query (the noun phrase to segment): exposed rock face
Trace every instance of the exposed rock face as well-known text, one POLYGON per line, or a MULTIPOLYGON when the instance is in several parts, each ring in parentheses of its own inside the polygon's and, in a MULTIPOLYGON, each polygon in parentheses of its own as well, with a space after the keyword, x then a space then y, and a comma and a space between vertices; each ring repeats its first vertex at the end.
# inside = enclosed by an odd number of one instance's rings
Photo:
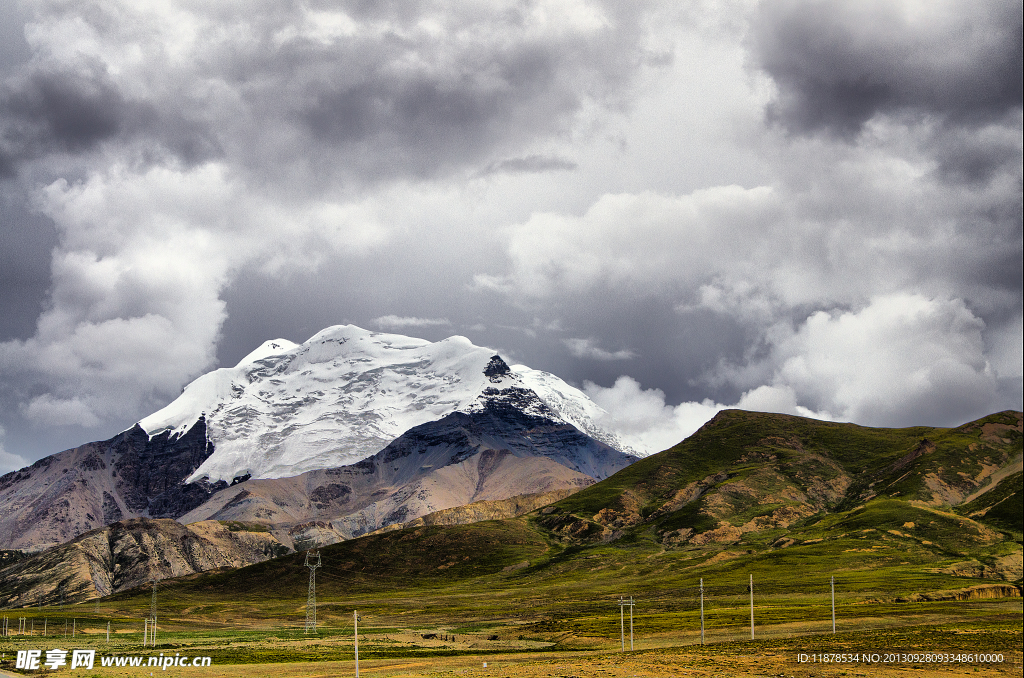
POLYGON ((507 389, 476 412, 453 413, 440 420, 412 428, 374 456, 349 466, 310 472, 292 478, 248 480, 218 492, 207 502, 180 518, 186 522, 204 519, 253 521, 271 525, 280 540, 299 548, 325 544, 378 530, 389 525, 406 523, 433 512, 483 501, 504 500, 514 496, 559 490, 575 491, 628 465, 633 459, 567 425, 543 416, 543 406, 530 391, 507 389))
POLYGON ((0 569, 0 578, 5 584, 0 595, 0 605, 7 607, 80 601, 141 586, 154 579, 160 580, 223 567, 241 567, 289 552, 264 527, 206 521, 186 526, 169 519, 152 520, 141 518, 116 523, 87 533, 70 542, 19 560, 0 569))
POLYGON ((35 551, 63 543, 85 532, 128 517, 176 517, 202 504, 214 491, 226 487, 227 483, 212 484, 204 482, 186 484, 182 481, 209 456, 213 448, 206 440, 205 420, 201 420, 183 436, 173 439, 166 433, 150 438, 138 425, 106 441, 91 443, 47 457, 24 469, 4 475, 0 480, 0 504, 6 509, 0 517, 0 533, 5 536, 4 546, 35 551))
POLYGON ((172 438, 166 433, 150 438, 138 425, 114 439, 112 460, 117 479, 117 490, 131 514, 153 517, 176 517, 199 505, 208 498, 212 490, 224 486, 202 482, 185 484, 181 482, 197 469, 213 451, 213 446, 207 441, 205 420, 201 420, 180 438, 172 438))

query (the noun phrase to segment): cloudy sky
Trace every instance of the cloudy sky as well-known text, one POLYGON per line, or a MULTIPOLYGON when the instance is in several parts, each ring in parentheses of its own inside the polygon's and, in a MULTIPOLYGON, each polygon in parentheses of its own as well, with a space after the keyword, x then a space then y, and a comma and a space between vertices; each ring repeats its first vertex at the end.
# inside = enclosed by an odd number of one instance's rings
POLYGON ((669 446, 726 405, 789 412, 878 426, 953 425, 1022 403, 1022 19, 1017 0, 712 0, 625 2, 590 0, 355 1, 198 0, 10 0, 0 22, 0 471, 86 441, 107 438, 173 399, 188 381, 217 366, 231 365, 267 338, 301 340, 339 322, 436 340, 456 333, 577 384, 611 412, 610 424, 654 450, 669 446))

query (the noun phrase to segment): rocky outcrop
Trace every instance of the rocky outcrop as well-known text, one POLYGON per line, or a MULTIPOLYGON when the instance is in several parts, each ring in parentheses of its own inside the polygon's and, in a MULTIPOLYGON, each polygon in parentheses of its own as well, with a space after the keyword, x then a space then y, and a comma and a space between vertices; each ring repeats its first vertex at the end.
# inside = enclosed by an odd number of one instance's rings
POLYGON ((213 484, 202 482, 187 484, 183 482, 213 451, 206 437, 205 420, 201 419, 191 430, 178 438, 166 433, 150 438, 138 425, 106 441, 91 443, 47 457, 26 468, 0 477, 0 504, 6 508, 0 518, 0 534, 5 538, 0 546, 36 551, 63 543, 83 533, 125 518, 138 517, 175 518, 202 504, 214 492, 228 485, 224 482, 213 484))
POLYGON ((870 602, 895 602, 899 603, 927 601, 931 602, 940 601, 957 601, 978 600, 1002 598, 1017 598, 1021 597, 1020 589, 1011 585, 985 584, 958 590, 929 592, 900 597, 884 601, 866 601, 870 602))
POLYGON ((262 526, 207 521, 186 526, 169 519, 155 520, 140 518, 120 522, 87 533, 70 542, 21 559, 0 569, 0 581, 4 581, 0 601, 4 607, 77 602, 134 588, 150 582, 225 567, 238 568, 290 552, 262 526))

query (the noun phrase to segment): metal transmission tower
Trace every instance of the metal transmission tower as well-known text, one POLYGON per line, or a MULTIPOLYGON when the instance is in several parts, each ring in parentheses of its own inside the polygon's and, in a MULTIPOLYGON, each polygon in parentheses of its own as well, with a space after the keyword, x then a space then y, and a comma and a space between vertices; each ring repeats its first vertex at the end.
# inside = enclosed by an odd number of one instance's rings
POLYGON ((310 568, 310 576, 308 592, 305 632, 306 634, 317 632, 316 611, 315 571, 321 564, 321 558, 319 552, 311 552, 307 551, 304 565, 310 568))

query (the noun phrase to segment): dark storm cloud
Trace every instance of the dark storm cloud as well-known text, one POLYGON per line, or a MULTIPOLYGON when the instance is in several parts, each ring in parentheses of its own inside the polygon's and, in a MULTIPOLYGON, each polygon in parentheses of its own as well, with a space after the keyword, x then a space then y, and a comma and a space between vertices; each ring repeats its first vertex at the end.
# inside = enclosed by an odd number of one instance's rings
MULTIPOLYGON (((484 5, 439 3, 317 3, 307 5, 261 2, 243 15, 219 6, 195 6, 169 16, 144 8, 126 9, 106 0, 91 0, 76 18, 89 41, 82 50, 52 46, 0 89, 0 172, 11 175, 20 163, 53 153, 82 154, 102 144, 120 143, 120 156, 145 165, 180 162, 189 167, 211 158, 224 159, 256 181, 284 190, 329 188, 338 180, 359 186, 395 180, 447 177, 473 167, 513 172, 569 168, 562 162, 547 165, 539 155, 519 156, 530 143, 572 131, 576 118, 587 106, 625 110, 638 69, 652 61, 644 43, 643 12, 597 3, 498 3, 484 5), (142 59, 131 56, 133 49, 147 55, 142 59)), ((62 10, 39 17, 37 27, 61 31, 62 10)))
POLYGON ((0 292, 0 342, 14 337, 25 338, 32 335, 44 302, 46 292, 50 285, 50 252, 57 243, 57 234, 52 222, 38 214, 33 213, 23 204, 12 198, 0 193, 0 292))
POLYGON ((930 150, 938 163, 938 169, 943 180, 953 183, 963 183, 981 187, 986 184, 997 174, 1003 172, 1011 172, 1020 165, 1020 137, 1015 131, 1007 135, 984 135, 970 129, 950 129, 937 136, 930 150))
POLYGON ((98 67, 86 71, 56 70, 37 70, 13 82, 6 83, 0 91, 0 152, 6 160, 4 167, 11 175, 17 162, 55 152, 79 153, 92 149, 99 143, 120 133, 130 112, 129 105, 116 87, 98 67))
MULTIPOLYGON (((171 160, 191 166, 216 156, 249 173, 249 178, 286 189, 329 188, 336 179, 361 186, 393 180, 437 178, 519 157, 532 142, 571 132, 580 112, 595 107, 625 110, 639 69, 654 62, 644 41, 644 8, 623 8, 614 3, 370 3, 256 3, 244 14, 218 5, 181 8, 126 8, 107 0, 92 0, 82 6, 75 29, 87 38, 81 45, 51 44, 0 89, 0 170, 10 175, 22 162, 56 152, 79 154, 114 141, 137 163, 158 164, 171 160)), ((34 31, 66 30, 64 8, 48 8, 36 20, 34 31)), ((537 171, 538 164, 512 162, 501 171, 537 171)))
MULTIPOLYGON (((446 191, 462 179, 479 180, 481 169, 511 158, 506 170, 541 170, 538 152, 596 131, 609 110, 623 112, 648 61, 643 8, 574 0, 409 3, 295 2, 260 0, 244 3, 139 3, 126 0, 84 0, 74 3, 37 3, 23 29, 33 56, 6 72, 0 88, 0 146, 9 176, 5 187, 53 221, 59 241, 50 253, 50 288, 34 334, 28 337, 21 322, 0 345, 0 369, 14 391, 29 381, 41 388, 18 400, 18 415, 35 426, 99 425, 140 415, 212 365, 227 313, 221 293, 247 267, 268 271, 272 277, 317 268, 323 262, 409 242, 404 229, 451 228, 464 214, 446 191)), ((440 310, 402 307, 412 276, 400 275, 385 286, 378 258, 363 285, 375 308, 362 319, 446 319, 440 310)), ((446 247, 436 231, 415 252, 433 286, 445 285, 446 268, 428 260, 446 249, 460 263, 481 238, 459 232, 459 247, 446 247)))
POLYGON ((639 26, 642 14, 594 4, 584 14, 537 18, 528 3, 489 7, 445 7, 426 4, 368 10, 360 5, 344 5, 345 11, 323 16, 297 12, 274 19, 275 26, 263 26, 258 50, 216 48, 207 62, 234 78, 247 108, 263 121, 275 119, 293 128, 289 134, 279 127, 267 134, 267 148, 247 154, 257 166, 270 164, 273 155, 295 154, 297 140, 303 145, 303 157, 321 173, 343 174, 362 182, 412 177, 433 178, 515 153, 536 139, 569 131, 577 114, 590 102, 613 108, 625 106, 631 82, 646 55, 639 26), (276 133, 289 144, 277 146, 276 133))
POLYGON ((89 149, 102 140, 119 133, 126 115, 126 102, 114 85, 101 74, 94 71, 85 75, 72 72, 39 72, 27 81, 22 89, 5 94, 4 113, 37 128, 31 136, 48 141, 65 150, 73 152, 89 149))
POLYGON ((1019 401, 1020 274, 1020 10, 1004 2, 801 0, 604 3, 600 0, 288 1, 60 0, 33 3, 23 28, 32 55, 0 70, 0 159, 17 178, 0 183, 16 205, 34 205, 53 232, 33 234, 25 215, 0 218, 20 229, 18 238, 0 238, 19 299, 0 308, 19 315, 0 338, 0 416, 8 451, 53 452, 56 431, 72 424, 66 445, 106 437, 174 398, 189 379, 220 364, 232 364, 268 338, 306 339, 327 325, 348 322, 436 339, 457 333, 584 387, 627 414, 628 430, 638 435, 668 420, 657 440, 673 444, 725 404, 850 418, 869 425, 957 424, 990 405, 996 384, 1005 384, 1000 410, 1019 401), (775 82, 774 129, 765 128, 766 78, 749 66, 759 65, 775 82), (31 315, 50 291, 34 332, 31 315))
POLYGON ((811 132, 826 129, 843 136, 855 135, 875 114, 905 112, 940 116, 956 123, 980 124, 999 119, 1022 105, 1022 8, 1016 0, 959 0, 933 3, 827 0, 770 0, 762 4, 752 34, 755 57, 778 85, 778 95, 769 108, 769 117, 795 132, 811 132))
POLYGON ((161 111, 151 102, 129 100, 99 62, 73 68, 52 64, 34 67, 5 83, 0 89, 0 176, 11 177, 16 173, 18 165, 54 153, 77 155, 91 151, 101 144, 110 141, 128 142, 141 139, 145 147, 162 149, 190 165, 216 153, 216 145, 205 130, 199 129, 174 110, 161 111))

